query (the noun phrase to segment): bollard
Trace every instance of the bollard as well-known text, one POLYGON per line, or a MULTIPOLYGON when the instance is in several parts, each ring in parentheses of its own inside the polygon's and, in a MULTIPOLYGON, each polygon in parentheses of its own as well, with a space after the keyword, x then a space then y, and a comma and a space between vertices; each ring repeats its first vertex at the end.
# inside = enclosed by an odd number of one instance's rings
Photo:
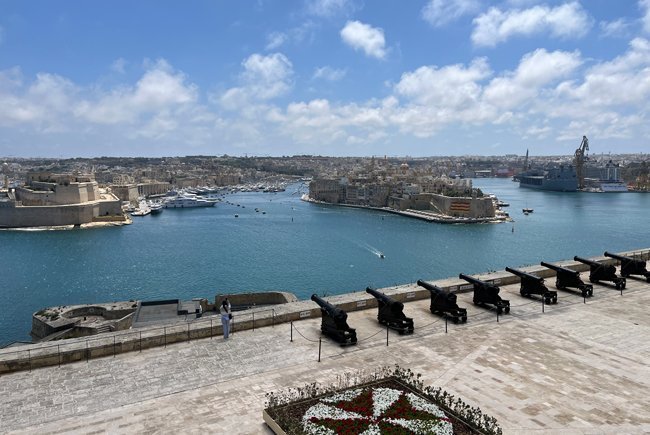
POLYGON ((586 304, 586 295, 583 291, 583 303, 586 304))
POLYGON ((386 346, 390 345, 389 344, 389 328, 387 324, 386 331, 386 346))
POLYGON ((445 320, 445 332, 447 335, 448 331, 448 321, 446 312, 444 316, 445 320))
POLYGON ((544 314, 545 310, 545 306, 544 297, 541 298, 542 304, 542 311, 544 314))
POLYGON ((290 342, 293 342, 293 323, 291 320, 290 325, 290 342))
POLYGON ((319 340, 319 347, 318 362, 321 362, 321 345, 322 341, 320 337, 319 340))
POLYGON ((499 311, 497 308, 497 324, 499 321, 499 311))

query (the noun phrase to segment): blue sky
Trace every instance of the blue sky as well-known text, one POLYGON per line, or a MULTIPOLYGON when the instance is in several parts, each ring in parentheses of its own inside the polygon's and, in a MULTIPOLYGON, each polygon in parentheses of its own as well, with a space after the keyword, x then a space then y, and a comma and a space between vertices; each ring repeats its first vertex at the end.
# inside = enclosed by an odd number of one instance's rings
POLYGON ((587 1, 479 0, 362 1, 358 0, 117 1, 105 2, 0 0, 0 156, 70 156, 271 155, 402 155, 421 156, 480 154, 485 155, 514 154, 572 154, 584 134, 589 137, 591 153, 647 152, 650 133, 650 0, 591 0, 587 1))

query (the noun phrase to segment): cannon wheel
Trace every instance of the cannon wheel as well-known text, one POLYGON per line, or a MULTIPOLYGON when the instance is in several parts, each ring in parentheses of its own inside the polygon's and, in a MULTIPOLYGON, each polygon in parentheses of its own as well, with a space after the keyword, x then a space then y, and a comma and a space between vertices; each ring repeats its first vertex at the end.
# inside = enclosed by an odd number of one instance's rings
POLYGON ((467 317, 465 316, 462 317, 462 322, 465 323, 467 322, 467 317))
POLYGON ((556 281, 555 285, 557 289, 562 290, 566 289, 565 288, 565 287, 561 285, 559 280, 556 280, 556 281))
POLYGON ((497 314, 500 314, 498 315, 502 314, 502 309, 501 307, 497 307, 497 314))
POLYGON ((557 304, 557 296, 556 294, 553 298, 553 304, 557 304))
POLYGON ((598 280, 591 277, 590 276, 589 281, 592 283, 598 283, 598 280))
POLYGON ((616 290, 622 290, 624 288, 622 282, 619 281, 615 283, 615 286, 616 290))
POLYGON ((588 291, 589 296, 593 296, 593 288, 589 288, 588 291))
POLYGON ((522 297, 526 297, 529 295, 522 289, 520 289, 520 294, 522 297))
POLYGON ((545 300, 544 301, 546 305, 552 304, 551 303, 551 298, 545 298, 545 300))
POLYGON ((510 310, 510 308, 511 307, 507 306, 505 308, 505 314, 509 314, 510 310))
POLYGON ((458 324, 459 323, 459 319, 458 316, 454 316, 452 319, 454 324, 458 324))

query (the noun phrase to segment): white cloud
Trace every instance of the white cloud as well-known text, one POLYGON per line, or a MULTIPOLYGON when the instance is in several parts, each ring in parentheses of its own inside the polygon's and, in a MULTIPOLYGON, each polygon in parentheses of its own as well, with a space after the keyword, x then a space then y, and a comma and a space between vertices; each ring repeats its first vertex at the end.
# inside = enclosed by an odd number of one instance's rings
POLYGON ((527 36, 548 32, 552 37, 567 38, 575 38, 584 36, 592 26, 592 19, 577 1, 551 8, 545 5, 537 6, 522 10, 516 9, 504 11, 495 7, 490 8, 487 12, 474 19, 474 29, 471 37, 474 45, 493 47, 502 42, 506 41, 511 37, 520 35, 527 36))
POLYGON ((123 58, 117 58, 111 65, 111 70, 120 74, 124 74, 125 72, 125 68, 127 63, 125 59, 123 58))
POLYGON ((310 14, 321 17, 330 17, 340 13, 349 13, 355 9, 355 6, 351 0, 307 0, 307 12, 310 14))
POLYGON ((480 58, 475 60, 467 67, 459 64, 442 67, 428 66, 421 67, 414 71, 402 74, 401 78, 395 87, 397 94, 405 97, 410 101, 423 105, 457 108, 464 106, 470 101, 479 99, 481 92, 481 88, 478 82, 490 76, 491 72, 486 58, 480 58))
POLYGON ((342 40, 351 47, 356 50, 363 50, 366 55, 380 59, 384 58, 386 54, 384 33, 382 28, 375 28, 367 24, 356 21, 348 21, 340 33, 342 40))
POLYGON ((650 33, 650 0, 639 0, 639 6, 641 9, 643 13, 642 22, 644 31, 647 33, 650 33))
POLYGON ((335 69, 328 66, 320 67, 315 69, 312 79, 321 79, 331 81, 337 81, 341 79, 346 75, 347 71, 344 69, 335 69))
POLYGON ((623 18, 618 19, 613 21, 602 21, 598 24, 601 30, 601 35, 605 37, 624 37, 627 33, 630 26, 629 22, 623 18))
POLYGON ((480 4, 478 0, 429 0, 427 4, 423 8, 421 14, 423 19, 436 28, 454 21, 462 16, 477 12, 480 8, 480 4))
POLYGON ((77 116, 96 123, 105 124, 134 123, 142 115, 168 109, 172 107, 195 102, 197 98, 197 89, 195 85, 186 83, 187 77, 182 73, 174 71, 170 65, 164 60, 159 60, 153 63, 134 87, 120 87, 100 96, 96 101, 88 99, 82 100, 76 107, 74 112, 77 116))
POLYGON ((283 53, 274 53, 266 56, 255 53, 242 62, 243 71, 240 77, 243 86, 230 88, 216 99, 227 110, 237 110, 249 105, 253 102, 269 100, 285 94, 292 88, 293 65, 283 53))
POLYGON ((278 48, 284 44, 288 39, 287 33, 279 32, 273 32, 267 36, 267 41, 266 50, 274 50, 278 48))
POLYGON ((544 49, 539 49, 523 56, 516 71, 511 73, 507 72, 492 80, 484 92, 484 101, 490 104, 503 109, 511 109, 535 98, 543 87, 566 77, 573 73, 582 63, 579 52, 569 52, 557 51, 549 53, 544 49))

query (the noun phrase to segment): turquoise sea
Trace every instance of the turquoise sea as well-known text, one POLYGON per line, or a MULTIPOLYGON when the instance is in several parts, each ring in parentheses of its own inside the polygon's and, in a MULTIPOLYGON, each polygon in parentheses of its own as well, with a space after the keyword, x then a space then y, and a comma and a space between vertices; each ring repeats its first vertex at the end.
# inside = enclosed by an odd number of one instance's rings
POLYGON ((313 293, 328 295, 361 290, 368 286, 382 287, 424 279, 435 279, 454 276, 461 272, 474 273, 571 258, 575 255, 588 256, 601 255, 605 250, 620 251, 650 247, 650 195, 638 193, 558 193, 527 190, 506 179, 476 179, 473 184, 511 204, 508 210, 516 222, 506 224, 460 225, 435 224, 382 212, 306 203, 300 200, 295 185, 281 193, 240 193, 227 195, 225 199, 241 206, 219 203, 215 208, 166 210, 161 215, 136 218, 131 226, 86 230, 54 231, 0 231, 0 296, 3 306, 0 316, 0 345, 19 340, 29 340, 32 313, 47 306, 117 301, 204 297, 212 299, 218 293, 270 290, 284 290, 306 299, 313 293), (534 213, 524 217, 522 207, 534 208, 534 213))

